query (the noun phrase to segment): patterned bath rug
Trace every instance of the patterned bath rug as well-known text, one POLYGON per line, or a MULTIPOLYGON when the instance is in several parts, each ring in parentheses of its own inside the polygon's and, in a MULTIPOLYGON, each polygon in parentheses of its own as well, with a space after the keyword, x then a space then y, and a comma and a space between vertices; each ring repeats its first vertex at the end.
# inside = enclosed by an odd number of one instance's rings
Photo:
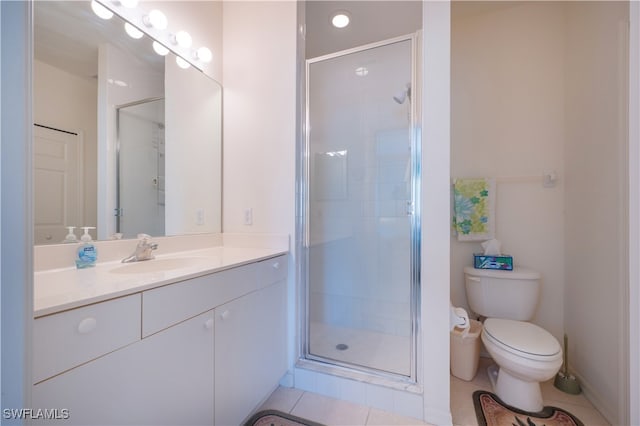
POLYGON ((541 412, 533 413, 523 411, 505 404, 494 394, 486 391, 475 391, 473 395, 474 405, 479 426, 585 426, 577 417, 562 409, 549 406, 545 406, 541 412))
POLYGON ((275 410, 264 410, 255 414, 246 422, 244 426, 323 426, 325 425, 305 419, 275 410))

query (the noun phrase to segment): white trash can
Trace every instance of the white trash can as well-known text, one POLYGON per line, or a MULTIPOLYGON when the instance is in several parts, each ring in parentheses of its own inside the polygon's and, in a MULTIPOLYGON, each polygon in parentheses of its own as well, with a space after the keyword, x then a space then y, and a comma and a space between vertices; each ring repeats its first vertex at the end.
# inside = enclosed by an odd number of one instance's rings
POLYGON ((470 381, 475 377, 478 367, 481 343, 480 336, 482 329, 482 323, 475 320, 470 320, 470 327, 467 334, 463 335, 464 330, 455 327, 450 333, 450 367, 452 375, 466 381, 470 381))

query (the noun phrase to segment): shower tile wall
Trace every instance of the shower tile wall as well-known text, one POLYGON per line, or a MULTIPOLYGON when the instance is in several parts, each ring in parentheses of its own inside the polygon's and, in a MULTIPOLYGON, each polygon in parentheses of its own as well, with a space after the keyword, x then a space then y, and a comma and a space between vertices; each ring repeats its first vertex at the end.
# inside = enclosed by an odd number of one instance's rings
POLYGON ((321 322, 330 325, 409 337, 410 331, 410 220, 407 214, 407 202, 410 198, 410 162, 409 103, 399 104, 393 101, 393 95, 410 80, 410 69, 399 71, 388 65, 396 60, 395 55, 409 55, 406 49, 393 49, 385 47, 378 54, 390 56, 369 61, 369 75, 359 76, 352 71, 363 65, 362 58, 339 67, 330 63, 317 65, 326 76, 312 80, 311 92, 326 94, 310 106, 314 118, 309 160, 310 188, 310 261, 309 270, 310 294, 309 318, 311 322, 321 322))

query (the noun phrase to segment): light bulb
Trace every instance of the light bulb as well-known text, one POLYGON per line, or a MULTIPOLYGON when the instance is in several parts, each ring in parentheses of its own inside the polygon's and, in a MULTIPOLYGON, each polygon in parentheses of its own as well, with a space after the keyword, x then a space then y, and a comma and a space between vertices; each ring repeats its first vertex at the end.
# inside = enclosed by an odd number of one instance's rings
POLYGON ((367 68, 365 67, 359 67, 355 69, 355 74, 358 76, 366 76, 368 73, 369 72, 367 68))
POLYGON ((99 17, 106 20, 111 19, 114 15, 112 11, 111 11, 101 4, 94 0, 92 0, 91 5, 91 7, 94 13, 99 17))
POLYGON ((206 47, 201 47, 195 51, 195 55, 194 55, 196 58, 204 63, 208 63, 211 62, 212 58, 212 52, 206 47))
POLYGON ((174 43, 184 48, 188 48, 191 47, 192 42, 192 38, 188 32, 181 30, 183 31, 178 31, 174 36, 173 34, 172 40, 174 43))
POLYGON ((179 56, 176 56, 176 62, 179 67, 183 69, 187 69, 190 67, 190 63, 186 61, 186 60, 179 56))
POLYGON ((128 8, 135 8, 138 4, 138 0, 120 0, 120 4, 125 7, 128 8))
POLYGON ((337 12, 332 16, 331 21, 332 25, 337 28, 343 28, 349 25, 350 21, 350 15, 345 12, 337 12))
POLYGON ((134 39, 139 39, 143 37, 144 33, 134 26, 127 22, 124 25, 126 33, 131 37, 134 39))
POLYGON ((163 30, 167 28, 168 22, 167 17, 160 10, 154 9, 149 12, 148 14, 143 17, 143 23, 148 27, 152 27, 156 29, 163 30))
POLYGON ((158 55, 163 56, 167 55, 169 53, 169 49, 168 49, 163 45, 159 43, 156 41, 155 40, 152 44, 153 49, 158 55))

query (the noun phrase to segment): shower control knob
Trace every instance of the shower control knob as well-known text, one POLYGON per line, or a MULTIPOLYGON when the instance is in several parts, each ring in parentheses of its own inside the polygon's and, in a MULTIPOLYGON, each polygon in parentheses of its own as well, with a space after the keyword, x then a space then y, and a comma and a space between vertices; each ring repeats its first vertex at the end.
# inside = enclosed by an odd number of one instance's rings
POLYGON ((406 202, 407 206, 407 210, 406 212, 407 216, 410 216, 414 214, 414 204, 412 201, 408 201, 406 202))

